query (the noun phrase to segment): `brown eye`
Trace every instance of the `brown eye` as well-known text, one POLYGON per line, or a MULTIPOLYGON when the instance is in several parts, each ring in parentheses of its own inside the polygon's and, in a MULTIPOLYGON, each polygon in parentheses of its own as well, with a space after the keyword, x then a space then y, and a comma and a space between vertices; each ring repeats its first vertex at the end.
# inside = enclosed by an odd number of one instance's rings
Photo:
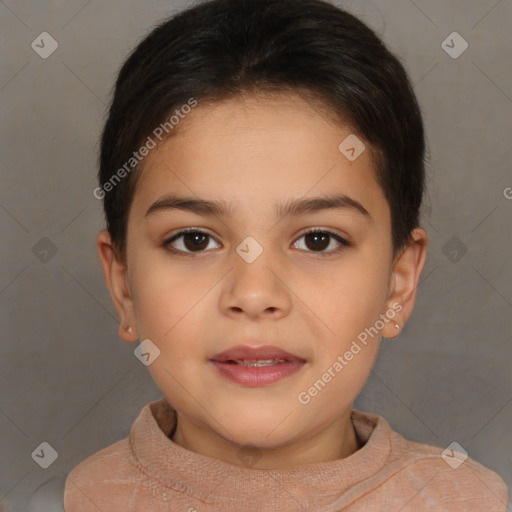
POLYGON ((330 234, 313 232, 314 233, 309 233, 305 235, 306 245, 309 249, 316 251, 323 251, 329 246, 330 234))
POLYGON ((321 256, 325 255, 327 256, 337 252, 350 245, 345 239, 335 233, 319 229, 314 229, 302 234, 302 236, 298 239, 305 238, 306 252, 313 252, 317 253, 321 256), (334 246, 331 250, 327 251, 326 250, 331 244, 333 240, 335 241, 334 246))
POLYGON ((171 251, 173 252, 196 253, 204 252, 204 250, 209 246, 209 239, 214 239, 208 233, 192 228, 193 229, 182 230, 169 239, 164 242, 164 247, 172 246, 171 251), (172 245, 174 243, 180 247, 172 245))
POLYGON ((184 246, 189 250, 193 251, 197 249, 198 250, 203 250, 207 247, 208 243, 207 238, 209 236, 201 233, 185 233, 183 237, 184 246))

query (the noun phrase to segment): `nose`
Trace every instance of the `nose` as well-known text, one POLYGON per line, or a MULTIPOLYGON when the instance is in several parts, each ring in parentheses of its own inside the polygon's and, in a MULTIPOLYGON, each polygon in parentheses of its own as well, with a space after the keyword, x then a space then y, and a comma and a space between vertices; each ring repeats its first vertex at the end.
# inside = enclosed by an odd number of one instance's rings
POLYGON ((272 257, 269 251, 263 251, 255 260, 249 263, 236 253, 234 255, 234 266, 232 270, 226 277, 220 299, 220 307, 224 314, 233 317, 240 317, 245 316, 253 320, 260 318, 258 317, 276 319, 286 316, 289 312, 291 305, 291 292, 286 283, 287 277, 284 272, 277 264, 277 259, 272 257))

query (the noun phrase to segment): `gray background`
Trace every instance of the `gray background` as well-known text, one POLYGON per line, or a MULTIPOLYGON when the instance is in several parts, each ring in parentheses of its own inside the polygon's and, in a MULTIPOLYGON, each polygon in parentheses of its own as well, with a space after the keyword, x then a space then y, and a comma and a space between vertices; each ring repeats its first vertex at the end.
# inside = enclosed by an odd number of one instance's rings
MULTIPOLYGON (((9 511, 59 511, 65 475, 87 456, 127 436, 131 425, 144 405, 161 397, 146 368, 132 355, 136 345, 124 344, 117 336, 117 320, 96 254, 95 235, 103 226, 100 202, 93 197, 99 135, 117 70, 126 55, 157 21, 192 2, 163 1, 7 0, 0 2, 0 107, 1 111, 0 162, 0 313, 2 336, 0 415, 0 503, 9 511), (41 58, 30 45, 43 30, 49 32, 60 46, 48 59, 41 58), (43 470, 30 455, 45 440, 59 453, 56 462, 43 470)), ((512 487, 512 380, 511 376, 512 288, 511 258, 512 254, 512 200, 506 198, 507 187, 512 187, 511 158, 512 80, 512 0, 389 0, 339 2, 374 28, 402 60, 411 77, 424 114, 428 143, 428 197, 422 221, 430 234, 429 252, 413 316, 397 340, 383 340, 379 362, 354 408, 382 414, 394 429, 409 439, 444 447, 456 440, 471 457, 498 472, 512 487), (441 43, 456 30, 470 45, 456 60, 447 54, 441 43)), ((460 43, 447 41, 457 51, 460 43)))

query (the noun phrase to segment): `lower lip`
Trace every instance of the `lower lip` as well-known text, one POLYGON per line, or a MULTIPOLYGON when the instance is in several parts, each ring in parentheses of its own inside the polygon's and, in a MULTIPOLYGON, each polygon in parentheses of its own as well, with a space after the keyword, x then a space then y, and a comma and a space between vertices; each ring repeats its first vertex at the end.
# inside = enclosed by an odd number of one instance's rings
POLYGON ((252 367, 248 367, 241 365, 230 363, 226 363, 210 360, 210 362, 218 369, 222 376, 234 382, 251 387, 257 387, 275 383, 295 373, 303 367, 305 363, 301 361, 291 361, 270 366, 252 367))

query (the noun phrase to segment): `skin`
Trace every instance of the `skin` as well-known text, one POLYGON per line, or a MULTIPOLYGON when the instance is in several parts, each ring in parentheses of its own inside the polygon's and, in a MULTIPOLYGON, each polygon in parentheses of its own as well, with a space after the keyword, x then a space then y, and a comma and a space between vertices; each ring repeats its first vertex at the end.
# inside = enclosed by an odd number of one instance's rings
POLYGON ((146 157, 128 220, 126 265, 116 258, 108 231, 102 230, 97 237, 97 246, 104 273, 121 324, 118 335, 127 343, 148 338, 160 349, 160 355, 148 368, 155 382, 179 417, 172 441, 189 450, 241 466, 240 452, 261 457, 253 467, 266 469, 332 461, 352 455, 358 447, 350 416, 352 404, 367 380, 377 355, 381 336, 395 338, 412 313, 418 282, 426 259, 427 233, 418 227, 413 233, 414 241, 393 260, 392 254, 390 209, 374 173, 369 147, 354 161, 349 161, 337 147, 352 132, 348 126, 331 121, 298 95, 248 96, 211 104, 200 104, 179 124, 180 131, 146 157), (301 371, 269 386, 248 387, 226 380, 208 361, 213 355, 237 344, 275 345, 307 360, 301 371), (274 203, 304 197, 314 197, 341 192, 360 202, 371 215, 371 220, 351 209, 331 209, 299 216, 275 217, 274 203), (307 391, 350 347, 353 340, 395 304, 402 308, 306 406, 297 400, 298 393, 307 391), (162 210, 145 217, 148 207, 167 193, 232 202, 233 216, 205 216, 181 210, 162 210), (351 245, 333 253, 340 245, 332 236, 317 250, 306 230, 319 227, 344 237, 351 245), (235 250, 247 236, 253 237, 264 250, 254 262, 248 264, 235 250), (165 247, 164 242, 186 227, 194 227, 212 235, 199 241, 200 253, 185 235, 165 247), (185 253, 171 253, 172 247, 185 253))

